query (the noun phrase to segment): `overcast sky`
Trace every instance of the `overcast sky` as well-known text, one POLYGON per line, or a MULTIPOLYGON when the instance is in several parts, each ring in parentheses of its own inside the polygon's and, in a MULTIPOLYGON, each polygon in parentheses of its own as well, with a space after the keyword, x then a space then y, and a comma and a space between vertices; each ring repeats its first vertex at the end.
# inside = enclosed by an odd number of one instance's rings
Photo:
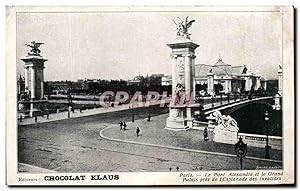
POLYGON ((171 74, 170 48, 165 45, 171 42, 176 38, 176 27, 172 20, 178 16, 183 17, 188 16, 196 21, 190 29, 191 37, 194 42, 200 45, 196 50, 196 64, 214 64, 218 59, 220 53, 224 62, 233 65, 247 65, 253 71, 259 70, 261 74, 268 79, 277 78, 278 65, 281 64, 281 14, 277 12, 192 12, 183 14, 174 12, 170 13, 155 13, 27 13, 18 13, 17 18, 17 73, 24 75, 24 63, 19 58, 26 56, 29 49, 24 44, 34 40, 46 43, 41 46, 41 55, 49 60, 45 64, 45 80, 74 80, 86 78, 115 79, 130 79, 139 74, 144 75, 158 73, 171 74))

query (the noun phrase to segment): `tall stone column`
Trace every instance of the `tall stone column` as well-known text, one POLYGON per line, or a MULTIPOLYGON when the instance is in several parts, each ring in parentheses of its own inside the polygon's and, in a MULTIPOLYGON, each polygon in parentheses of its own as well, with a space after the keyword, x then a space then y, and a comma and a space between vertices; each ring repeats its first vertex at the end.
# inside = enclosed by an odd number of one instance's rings
POLYGON ((225 83, 225 93, 230 93, 231 91, 231 78, 227 77, 226 76, 225 83))
POLYGON ((283 94, 283 86, 282 88, 283 84, 283 81, 282 68, 283 67, 279 66, 278 75, 278 93, 281 97, 283 94))
POLYGON ((211 69, 207 74, 208 77, 207 82, 207 93, 211 95, 214 95, 214 74, 211 69))
POLYGON ((246 78, 246 82, 245 89, 246 91, 250 91, 251 89, 252 84, 252 80, 251 76, 247 76, 246 78))
POLYGON ((43 98, 44 98, 44 76, 42 70, 41 72, 41 83, 40 81, 41 85, 40 83, 41 90, 41 94, 40 97, 43 98))
POLYGON ((31 73, 30 71, 31 75, 31 84, 30 87, 31 85, 30 89, 31 95, 31 99, 35 99, 35 71, 33 67, 30 67, 31 73))
POLYGON ((178 69, 177 58, 179 56, 175 55, 171 57, 172 59, 172 94, 174 94, 176 89, 176 86, 178 82, 178 76, 176 74, 178 73, 178 69))
POLYGON ((25 73, 25 92, 28 92, 29 88, 28 87, 28 68, 27 67, 23 67, 25 68, 24 75, 25 73))
POLYGON ((267 81, 264 81, 263 84, 264 91, 265 90, 267 89, 267 81))
POLYGON ((226 78, 225 83, 225 93, 228 93, 228 80, 226 78))
POLYGON ((196 90, 196 85, 195 70, 195 60, 196 56, 194 54, 192 57, 191 55, 192 65, 192 81, 193 79, 192 84, 192 97, 193 95, 192 99, 195 100, 196 90))
POLYGON ((231 80, 233 79, 229 79, 228 82, 228 93, 231 93, 232 91, 232 84, 231 80))
POLYGON ((249 89, 250 91, 253 84, 253 78, 251 77, 249 77, 249 89))
POLYGON ((186 101, 189 102, 190 100, 191 93, 192 87, 192 80, 191 63, 191 55, 185 55, 184 59, 185 65, 185 85, 186 101))
POLYGON ((261 86, 260 76, 256 76, 256 81, 255 90, 258 90, 261 86))

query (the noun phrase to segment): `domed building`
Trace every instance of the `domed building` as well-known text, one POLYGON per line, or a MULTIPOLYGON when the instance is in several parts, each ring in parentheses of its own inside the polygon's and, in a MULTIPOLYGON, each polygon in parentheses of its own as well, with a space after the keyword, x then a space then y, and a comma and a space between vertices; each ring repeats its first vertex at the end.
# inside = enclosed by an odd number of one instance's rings
POLYGON ((196 86, 201 86, 196 90, 205 90, 209 94, 214 94, 218 91, 225 93, 237 92, 246 91, 250 91, 252 87, 255 91, 261 87, 261 77, 258 72, 254 73, 250 70, 244 65, 237 66, 233 66, 229 64, 224 62, 220 55, 218 61, 213 65, 207 65, 203 64, 195 65, 195 76, 196 86), (220 89, 216 90, 216 88, 217 87, 220 89), (214 84, 208 84, 212 82, 214 84))

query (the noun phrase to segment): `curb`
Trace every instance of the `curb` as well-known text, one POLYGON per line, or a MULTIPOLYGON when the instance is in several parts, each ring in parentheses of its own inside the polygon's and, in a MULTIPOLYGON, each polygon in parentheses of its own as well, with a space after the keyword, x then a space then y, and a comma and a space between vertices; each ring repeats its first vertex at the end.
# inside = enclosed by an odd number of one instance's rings
MULTIPOLYGON (((232 157, 236 158, 237 156, 235 155, 222 153, 212 152, 200 150, 190 149, 177 147, 161 145, 155 144, 147 143, 132 141, 117 139, 107 137, 103 135, 103 131, 115 127, 119 127, 116 125, 114 126, 106 127, 99 132, 99 136, 103 138, 111 141, 128 143, 132 144, 136 144, 141 145, 150 146, 154 147, 171 149, 175 150, 193 152, 205 154, 223 156, 228 157, 232 157)), ((278 160, 269 159, 254 157, 249 157, 251 156, 247 157, 246 158, 246 159, 264 161, 269 162, 282 163, 282 161, 278 160)))
MULTIPOLYGON (((68 117, 64 118, 51 119, 43 121, 39 121, 36 123, 34 122, 30 123, 32 122, 27 123, 21 122, 21 124, 18 120, 19 125, 22 126, 30 125, 39 124, 47 123, 52 122, 64 120, 73 119, 84 117, 92 116, 106 113, 110 113, 117 112, 121 111, 128 110, 128 108, 121 108, 121 109, 113 111, 107 112, 102 112, 89 114, 78 116, 67 118, 68 117)), ((66 114, 67 116, 67 113, 66 114)))

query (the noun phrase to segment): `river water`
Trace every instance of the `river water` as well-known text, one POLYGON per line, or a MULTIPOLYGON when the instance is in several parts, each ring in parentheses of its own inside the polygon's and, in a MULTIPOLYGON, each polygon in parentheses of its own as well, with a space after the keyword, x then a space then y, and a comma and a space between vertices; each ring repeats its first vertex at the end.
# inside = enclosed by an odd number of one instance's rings
POLYGON ((261 134, 266 135, 267 131, 267 126, 268 124, 268 129, 269 135, 280 136, 282 136, 282 110, 278 111, 273 109, 266 105, 260 104, 251 104, 239 109, 231 114, 229 115, 232 117, 236 120, 241 133, 261 134), (265 120, 265 111, 268 111, 269 115, 269 120, 267 123, 265 120))

